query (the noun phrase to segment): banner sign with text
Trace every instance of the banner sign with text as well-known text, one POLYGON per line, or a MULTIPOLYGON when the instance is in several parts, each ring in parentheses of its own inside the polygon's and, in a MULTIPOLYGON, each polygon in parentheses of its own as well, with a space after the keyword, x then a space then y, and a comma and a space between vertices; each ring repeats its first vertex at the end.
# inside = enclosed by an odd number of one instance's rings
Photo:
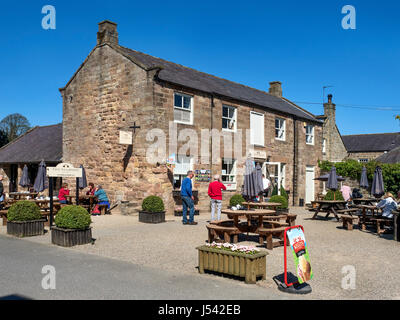
POLYGON ((299 227, 300 228, 294 228, 287 231, 287 237, 289 241, 292 250, 297 273, 298 280, 300 284, 312 279, 313 275, 311 267, 310 260, 303 230, 299 227))

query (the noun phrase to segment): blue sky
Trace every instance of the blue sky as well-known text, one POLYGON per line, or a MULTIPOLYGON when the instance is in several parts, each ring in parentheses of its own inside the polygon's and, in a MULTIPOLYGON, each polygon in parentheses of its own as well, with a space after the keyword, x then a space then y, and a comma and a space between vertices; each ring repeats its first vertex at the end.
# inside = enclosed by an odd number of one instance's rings
MULTIPOLYGON (((322 87, 326 85, 335 86, 326 90, 326 94, 331 93, 337 106, 337 124, 342 134, 372 133, 400 131, 400 122, 393 117, 400 112, 399 92, 400 24, 398 20, 400 5, 398 1, 297 1, 231 1, 171 1, 39 1, 2 2, 0 24, 1 36, 0 119, 10 113, 18 112, 26 116, 32 125, 46 125, 62 122, 62 100, 58 89, 65 85, 96 44, 97 23, 105 19, 118 23, 119 40, 121 45, 263 90, 268 90, 270 81, 280 80, 283 85, 283 95, 292 101, 317 103, 322 101, 322 87), (41 12, 43 5, 53 5, 56 9, 56 30, 42 30, 41 21, 44 16, 41 12), (340 24, 344 16, 341 12, 342 7, 349 4, 356 8, 356 30, 344 30, 340 24), (356 106, 391 106, 394 110, 387 111, 344 107, 338 104, 356 106)), ((323 114, 322 104, 299 104, 314 114, 323 114)))

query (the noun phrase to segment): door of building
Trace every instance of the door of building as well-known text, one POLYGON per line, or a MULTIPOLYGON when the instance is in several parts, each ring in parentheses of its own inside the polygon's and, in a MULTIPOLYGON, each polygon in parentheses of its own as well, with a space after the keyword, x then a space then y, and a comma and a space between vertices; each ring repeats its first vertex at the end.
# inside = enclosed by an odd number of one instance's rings
POLYGON ((315 199, 314 197, 314 193, 315 183, 314 184, 315 173, 314 166, 306 166, 306 183, 305 198, 305 202, 306 204, 309 203, 315 199))
POLYGON ((14 164, 12 164, 10 168, 10 177, 9 188, 9 192, 16 192, 17 190, 18 172, 18 165, 14 164))
POLYGON ((262 170, 265 176, 272 182, 274 186, 277 185, 278 189, 278 195, 280 195, 280 191, 282 182, 282 172, 281 165, 283 165, 279 162, 265 162, 263 166, 262 170), (269 177, 268 175, 269 172, 269 177))

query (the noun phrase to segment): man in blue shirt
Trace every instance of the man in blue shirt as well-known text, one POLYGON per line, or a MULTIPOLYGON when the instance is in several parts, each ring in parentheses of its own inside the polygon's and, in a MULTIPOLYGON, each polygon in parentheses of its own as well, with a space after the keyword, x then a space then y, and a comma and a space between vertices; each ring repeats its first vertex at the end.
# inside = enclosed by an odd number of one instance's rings
POLYGON ((195 176, 194 175, 193 171, 188 171, 187 176, 187 177, 183 179, 181 187, 181 194, 183 209, 183 218, 182 222, 185 226, 187 224, 192 225, 196 225, 197 223, 198 222, 194 222, 194 198, 192 192, 192 183, 191 179, 195 176), (189 217, 189 223, 187 220, 187 210, 188 206, 190 210, 189 217))

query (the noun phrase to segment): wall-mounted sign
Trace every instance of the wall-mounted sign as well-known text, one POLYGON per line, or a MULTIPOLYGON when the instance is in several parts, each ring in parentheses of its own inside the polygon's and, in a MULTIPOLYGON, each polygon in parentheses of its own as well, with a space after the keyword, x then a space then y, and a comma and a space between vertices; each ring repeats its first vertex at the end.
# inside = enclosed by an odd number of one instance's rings
POLYGON ((204 170, 195 170, 195 181, 198 182, 207 182, 211 181, 211 170, 206 170, 202 169, 204 170))
POLYGON ((313 275, 311 267, 310 260, 303 230, 299 227, 300 228, 295 228, 288 230, 286 234, 290 244, 292 250, 296 268, 298 280, 300 284, 312 279, 313 275))
POLYGON ((133 143, 133 133, 132 131, 128 131, 120 130, 119 133, 119 144, 132 145, 133 143))
POLYGON ((256 150, 250 150, 249 152, 249 156, 253 158, 258 158, 265 159, 267 158, 267 154, 266 151, 256 150))
POLYGON ((47 176, 50 177, 70 177, 81 178, 82 176, 82 168, 74 168, 71 164, 67 163, 61 163, 54 167, 47 167, 47 176))

